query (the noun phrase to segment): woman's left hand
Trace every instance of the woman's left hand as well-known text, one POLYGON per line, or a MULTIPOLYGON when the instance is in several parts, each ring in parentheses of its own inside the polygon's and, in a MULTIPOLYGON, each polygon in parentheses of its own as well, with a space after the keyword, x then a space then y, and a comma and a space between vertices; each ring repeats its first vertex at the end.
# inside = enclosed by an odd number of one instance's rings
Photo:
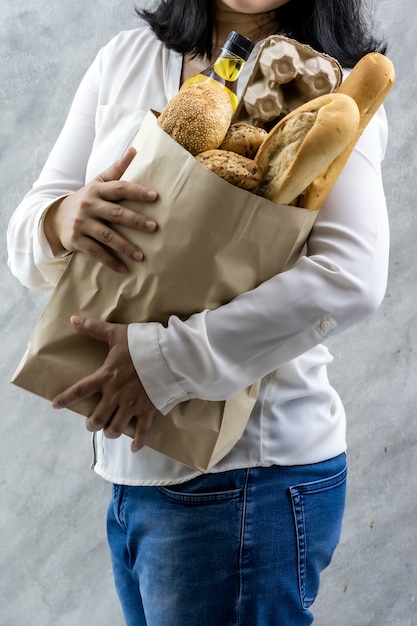
POLYGON ((109 438, 117 438, 122 434, 131 420, 135 418, 136 422, 135 433, 131 448, 134 453, 145 445, 156 409, 147 395, 136 372, 129 353, 127 335, 127 325, 110 323, 95 319, 85 319, 73 315, 71 322, 76 331, 99 341, 107 343, 109 347, 109 352, 103 364, 96 372, 82 379, 55 397, 52 402, 52 408, 66 408, 97 393, 101 393, 101 398, 93 412, 87 419, 86 426, 89 431, 94 432, 104 429, 104 434, 109 438))

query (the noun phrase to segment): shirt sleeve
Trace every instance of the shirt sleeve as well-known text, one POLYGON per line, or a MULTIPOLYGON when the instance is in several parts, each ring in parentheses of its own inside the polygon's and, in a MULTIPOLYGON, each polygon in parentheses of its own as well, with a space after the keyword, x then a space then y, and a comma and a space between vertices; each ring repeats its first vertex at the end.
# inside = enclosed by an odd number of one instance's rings
POLYGON ((268 280, 255 289, 212 311, 205 310, 184 321, 173 315, 165 327, 157 323, 131 324, 128 330, 129 348, 134 365, 149 396, 157 408, 165 414, 181 402, 194 398, 222 401, 323 341, 325 337, 333 335, 363 320, 378 308, 385 293, 388 269, 389 231, 381 168, 387 140, 387 124, 384 110, 382 106, 364 132, 337 182, 320 210, 306 246, 306 252, 292 268, 268 280))
POLYGON ((27 287, 42 290, 51 289, 57 282, 67 263, 69 254, 54 257, 43 230, 43 219, 48 208, 59 199, 79 189, 85 184, 86 170, 95 135, 95 121, 101 70, 101 51, 85 75, 77 91, 64 126, 37 180, 16 209, 9 223, 7 235, 8 255, 8 264, 12 273, 27 287))

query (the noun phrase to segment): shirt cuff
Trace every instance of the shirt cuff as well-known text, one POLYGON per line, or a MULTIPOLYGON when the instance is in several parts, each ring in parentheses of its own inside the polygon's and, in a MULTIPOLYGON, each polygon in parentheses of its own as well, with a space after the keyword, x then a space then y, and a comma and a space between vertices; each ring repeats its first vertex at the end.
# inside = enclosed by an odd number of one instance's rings
POLYGON ((156 322, 128 324, 128 343, 131 359, 142 384, 147 394, 154 405, 164 416, 177 405, 191 398, 181 385, 177 382, 166 363, 159 346, 159 332, 160 324, 156 322))
POLYGON ((47 205, 42 206, 35 221, 35 230, 33 238, 33 252, 35 264, 44 276, 46 284, 52 285, 56 285, 67 263, 68 258, 73 252, 67 251, 57 255, 54 255, 44 230, 44 221, 47 213, 50 207, 57 202, 60 198, 51 202, 49 201, 47 205))
POLYGON ((53 253, 50 245, 45 233, 44 222, 49 209, 55 204, 67 196, 66 194, 51 202, 49 200, 48 204, 42 207, 38 214, 39 217, 34 221, 37 228, 37 237, 34 237, 34 242, 35 256, 37 252, 41 258, 52 260, 51 259, 63 257, 70 255, 72 253, 67 250, 57 255, 53 253))

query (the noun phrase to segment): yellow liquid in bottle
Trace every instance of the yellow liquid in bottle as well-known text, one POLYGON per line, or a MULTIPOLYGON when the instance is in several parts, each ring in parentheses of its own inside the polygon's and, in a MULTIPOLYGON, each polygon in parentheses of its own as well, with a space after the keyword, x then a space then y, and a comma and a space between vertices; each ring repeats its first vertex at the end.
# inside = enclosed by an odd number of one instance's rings
POLYGON ((227 82, 235 82, 237 79, 243 66, 243 60, 236 58, 218 58, 214 65, 214 70, 217 75, 227 82))
POLYGON ((207 80, 215 80, 221 84, 227 92, 231 100, 233 111, 235 110, 238 104, 238 98, 234 90, 237 79, 244 64, 243 60, 239 58, 219 58, 215 63, 213 68, 205 74, 204 72, 191 77, 183 84, 182 89, 189 85, 203 82, 207 80))

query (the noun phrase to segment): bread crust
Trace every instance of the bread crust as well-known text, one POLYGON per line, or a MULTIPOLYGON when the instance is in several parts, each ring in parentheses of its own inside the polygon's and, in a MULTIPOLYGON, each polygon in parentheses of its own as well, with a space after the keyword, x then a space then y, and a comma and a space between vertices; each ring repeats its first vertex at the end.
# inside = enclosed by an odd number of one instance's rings
POLYGON ((355 65, 336 93, 340 93, 353 98, 358 107, 360 118, 357 131, 349 144, 345 149, 307 188, 299 200, 299 206, 313 210, 319 210, 340 174, 356 144, 370 120, 384 101, 391 89, 395 81, 395 70, 391 60, 379 53, 374 52, 366 55, 355 65))
POLYGON ((329 165, 345 148, 356 134, 359 121, 358 107, 349 95, 332 93, 317 97, 294 110, 286 116, 268 133, 255 158, 262 173, 262 182, 257 193, 275 202, 282 204, 292 204, 320 173, 324 171, 329 165))
POLYGON ((193 84, 178 92, 174 97, 170 99, 158 118, 158 125, 174 139, 194 156, 201 152, 219 147, 225 136, 230 125, 233 112, 230 98, 223 86, 215 81, 206 81, 201 83, 193 84))
POLYGON ((255 156, 260 146, 266 137, 267 133, 268 132, 263 129, 244 122, 236 122, 238 123, 231 124, 221 145, 220 144, 220 149, 235 152, 247 158, 253 159, 255 156))
POLYGON ((261 180, 261 171, 254 161, 235 152, 219 149, 215 149, 201 153, 196 156, 196 160, 205 166, 213 172, 228 182, 236 186, 249 191, 253 191, 259 184, 261 180))

